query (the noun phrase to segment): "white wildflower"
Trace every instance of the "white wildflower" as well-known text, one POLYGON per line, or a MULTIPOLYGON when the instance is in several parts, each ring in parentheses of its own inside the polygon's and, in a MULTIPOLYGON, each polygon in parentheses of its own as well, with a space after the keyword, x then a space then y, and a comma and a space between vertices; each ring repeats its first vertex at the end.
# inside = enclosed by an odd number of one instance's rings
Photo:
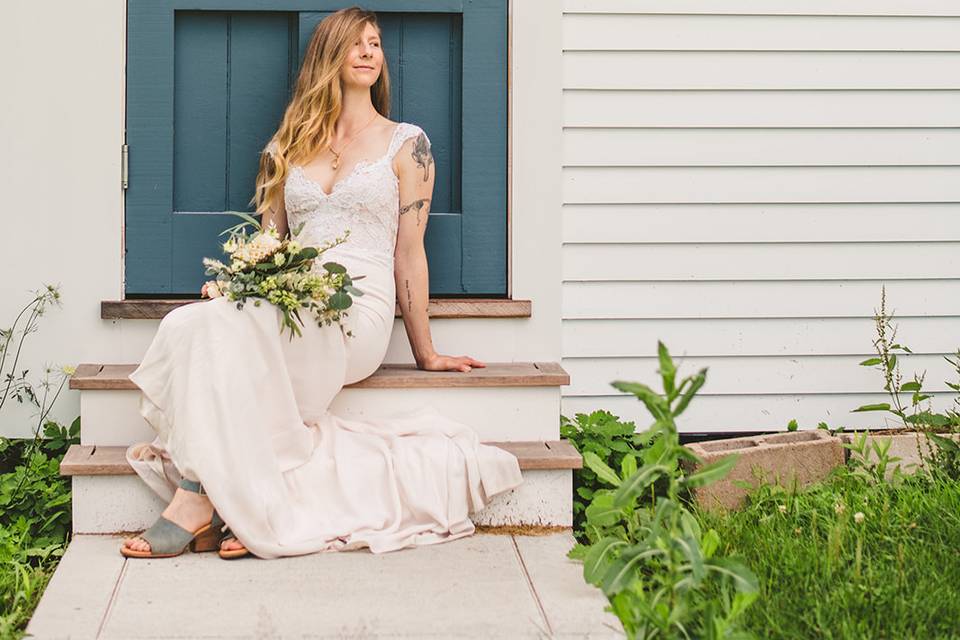
POLYGON ((865 518, 865 514, 862 512, 856 512, 854 515, 854 521, 858 524, 862 523, 863 522, 865 518))
POLYGON ((787 511, 787 506, 783 504, 779 505, 778 506, 779 512, 783 514, 785 514, 787 511))
POLYGON ((839 515, 840 514, 844 513, 845 509, 845 505, 841 502, 837 502, 834 506, 835 513, 839 515))

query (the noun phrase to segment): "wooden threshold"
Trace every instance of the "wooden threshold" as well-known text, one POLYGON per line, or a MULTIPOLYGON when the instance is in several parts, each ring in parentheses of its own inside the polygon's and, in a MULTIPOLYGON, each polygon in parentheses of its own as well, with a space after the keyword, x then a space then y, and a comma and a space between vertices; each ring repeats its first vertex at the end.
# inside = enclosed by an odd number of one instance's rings
MULTIPOLYGON (((561 386, 570 384, 569 374, 557 362, 496 362, 481 368, 475 368, 468 372, 452 371, 428 371, 417 369, 414 364, 382 364, 369 378, 344 386, 345 389, 358 388, 404 388, 561 386)), ((69 382, 70 389, 85 390, 136 390, 139 388, 128 378, 138 365, 134 364, 80 364, 69 382)))
MULTIPOLYGON (((513 300, 494 298, 459 298, 455 299, 431 298, 428 303, 428 317, 433 318, 523 318, 531 316, 532 300, 513 300)), ((160 319, 174 309, 189 304, 204 303, 205 299, 130 299, 126 300, 101 300, 101 319, 160 319)), ((395 304, 395 317, 403 317, 399 304, 395 304)))
MULTIPOLYGON (((131 475, 136 473, 125 458, 127 446, 71 445, 60 463, 60 476, 131 475)), ((506 450, 518 458, 521 470, 549 470, 578 469, 582 467, 582 458, 574 446, 567 440, 547 441, 491 442, 484 443, 506 450)))

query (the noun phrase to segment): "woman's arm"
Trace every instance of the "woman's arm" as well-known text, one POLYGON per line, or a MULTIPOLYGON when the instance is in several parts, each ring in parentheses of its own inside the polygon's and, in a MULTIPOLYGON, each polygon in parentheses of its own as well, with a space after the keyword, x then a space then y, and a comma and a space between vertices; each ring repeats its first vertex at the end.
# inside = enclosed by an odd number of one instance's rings
POLYGON ((261 225, 263 229, 268 229, 271 223, 275 225, 280 238, 283 239, 288 233, 288 221, 282 197, 278 207, 270 207, 262 214, 261 225))
POLYGON ((428 267, 424 240, 435 180, 434 162, 425 136, 422 134, 406 141, 401 147, 394 159, 394 169, 399 178, 399 224, 395 256, 395 275, 397 299, 400 305, 405 328, 418 369, 430 370, 449 370, 470 371, 473 366, 484 368, 485 364, 467 356, 454 357, 437 354, 430 334, 428 313, 429 287, 428 267))
MULTIPOLYGON (((268 208, 263 214, 261 220, 261 227, 266 230, 271 223, 275 225, 280 238, 285 238, 289 230, 283 194, 283 189, 281 186, 281 193, 279 199, 279 204, 268 208)), ((269 159, 273 157, 272 149, 275 147, 276 142, 270 141, 265 152, 269 159)))

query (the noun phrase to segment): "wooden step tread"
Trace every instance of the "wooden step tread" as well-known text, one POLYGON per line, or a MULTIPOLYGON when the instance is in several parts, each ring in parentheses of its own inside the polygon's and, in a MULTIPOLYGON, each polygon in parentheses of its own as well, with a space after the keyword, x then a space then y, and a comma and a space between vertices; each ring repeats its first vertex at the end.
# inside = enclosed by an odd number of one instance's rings
MULTIPOLYGON (((582 458, 574 446, 567 440, 549 441, 493 442, 485 443, 508 451, 518 457, 521 470, 549 470, 578 469, 582 467, 582 458)), ((126 446, 71 445, 60 463, 60 475, 65 476, 114 475, 128 475, 136 473, 125 459, 126 446)))
MULTIPOLYGON (((346 386, 343 388, 403 388, 552 386, 569 385, 569 375, 557 362, 501 362, 488 364, 482 368, 475 368, 468 372, 452 371, 426 371, 417 369, 414 364, 383 364, 368 378, 346 386)), ((80 364, 69 382, 70 389, 89 390, 135 390, 139 388, 127 377, 136 369, 137 364, 80 364)))
MULTIPOLYGON (((428 317, 433 318, 508 318, 531 317, 531 300, 517 300, 494 298, 430 298, 428 302, 428 317)), ((200 299, 131 299, 127 300, 101 300, 101 319, 160 319, 174 309, 187 304, 206 302, 200 299)), ((395 317, 403 317, 399 304, 395 304, 395 317)))

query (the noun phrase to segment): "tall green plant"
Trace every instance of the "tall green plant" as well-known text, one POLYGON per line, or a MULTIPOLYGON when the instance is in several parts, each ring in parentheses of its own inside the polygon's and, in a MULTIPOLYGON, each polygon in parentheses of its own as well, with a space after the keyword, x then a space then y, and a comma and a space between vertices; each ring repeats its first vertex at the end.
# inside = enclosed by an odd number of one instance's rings
POLYGON ((881 304, 874 317, 877 336, 873 342, 877 355, 862 361, 859 365, 878 369, 882 374, 884 382, 883 389, 889 397, 889 402, 864 405, 852 411, 857 412, 884 412, 896 416, 904 427, 908 427, 925 434, 934 444, 929 453, 925 452, 917 437, 917 451, 922 464, 928 472, 932 470, 944 473, 955 480, 960 478, 960 448, 955 441, 936 434, 960 432, 960 349, 952 356, 943 356, 957 374, 957 382, 945 381, 946 386, 959 394, 954 398, 953 406, 942 412, 935 411, 930 401, 932 396, 923 389, 926 372, 912 374, 914 379, 904 382, 899 360, 913 353, 909 347, 897 340, 897 327, 893 322, 893 315, 887 312, 884 286, 881 291, 881 304))
POLYGON ((650 444, 636 455, 625 455, 617 471, 590 450, 583 454, 584 463, 609 487, 596 491, 586 511, 585 534, 589 543, 578 543, 567 555, 584 560, 584 580, 603 589, 630 638, 723 638, 750 637, 737 629, 737 620, 758 595, 758 583, 753 573, 736 559, 718 555, 721 540, 715 528, 704 532, 686 505, 689 492, 725 476, 737 460, 733 454, 709 465, 680 444, 676 421, 706 381, 706 368, 677 382, 677 369, 665 345, 660 341, 658 348, 662 394, 638 382, 613 381, 613 387, 636 396, 653 416, 654 423, 641 437, 650 444), (683 461, 700 465, 693 473, 685 474, 683 461), (653 488, 658 481, 663 483, 661 491, 653 488))

